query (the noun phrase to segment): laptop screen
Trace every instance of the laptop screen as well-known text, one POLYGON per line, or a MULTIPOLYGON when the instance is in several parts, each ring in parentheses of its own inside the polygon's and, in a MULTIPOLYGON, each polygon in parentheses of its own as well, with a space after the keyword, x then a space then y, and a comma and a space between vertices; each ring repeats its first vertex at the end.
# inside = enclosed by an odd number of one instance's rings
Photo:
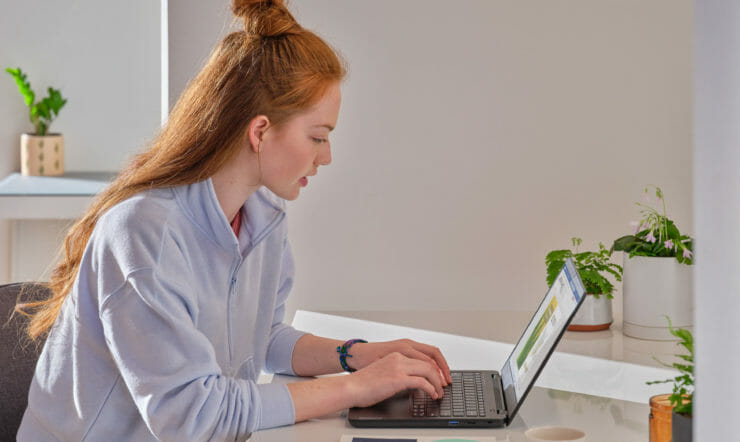
POLYGON ((586 292, 572 261, 568 259, 554 282, 548 291, 535 314, 504 365, 502 372, 502 380, 507 407, 512 418, 520 402, 530 389, 579 306, 586 292))

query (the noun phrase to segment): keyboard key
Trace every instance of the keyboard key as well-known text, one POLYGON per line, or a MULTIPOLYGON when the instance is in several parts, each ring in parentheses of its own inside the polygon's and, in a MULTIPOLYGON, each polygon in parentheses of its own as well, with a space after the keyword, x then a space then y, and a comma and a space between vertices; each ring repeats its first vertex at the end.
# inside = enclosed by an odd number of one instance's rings
POLYGON ((447 417, 454 416, 458 417, 467 416, 472 417, 485 416, 485 409, 482 391, 482 378, 480 373, 463 373, 457 372, 452 374, 453 383, 443 388, 444 395, 440 400, 434 400, 422 390, 416 390, 412 396, 412 414, 419 417, 426 416, 433 417, 442 416, 447 417))

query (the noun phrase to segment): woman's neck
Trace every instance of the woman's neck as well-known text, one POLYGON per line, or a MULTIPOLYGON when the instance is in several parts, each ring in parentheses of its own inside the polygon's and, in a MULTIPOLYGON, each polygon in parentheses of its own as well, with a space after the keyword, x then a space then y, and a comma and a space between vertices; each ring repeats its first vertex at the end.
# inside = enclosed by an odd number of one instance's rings
POLYGON ((243 146, 232 161, 229 161, 211 177, 216 195, 222 210, 228 221, 232 221, 247 199, 261 186, 259 172, 256 155, 253 154, 247 146, 243 146))

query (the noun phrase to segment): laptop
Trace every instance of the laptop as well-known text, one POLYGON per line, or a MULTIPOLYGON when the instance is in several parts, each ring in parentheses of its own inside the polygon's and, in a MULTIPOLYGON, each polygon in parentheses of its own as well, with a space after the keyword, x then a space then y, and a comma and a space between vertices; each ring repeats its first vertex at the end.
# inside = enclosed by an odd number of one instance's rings
POLYGON ((567 259, 557 278, 550 288, 500 371, 452 371, 453 384, 446 386, 443 398, 435 400, 422 390, 406 390, 371 407, 350 408, 347 419, 352 426, 366 428, 395 428, 458 427, 504 427, 511 423, 585 297, 585 289, 572 260, 567 259))

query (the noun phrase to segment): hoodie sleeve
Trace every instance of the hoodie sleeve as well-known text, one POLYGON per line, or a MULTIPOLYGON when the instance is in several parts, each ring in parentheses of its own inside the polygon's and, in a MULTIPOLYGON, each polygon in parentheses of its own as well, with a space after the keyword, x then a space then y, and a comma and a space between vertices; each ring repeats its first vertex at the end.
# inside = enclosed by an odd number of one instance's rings
POLYGON ((270 335, 270 342, 268 346, 265 365, 266 370, 273 373, 295 375, 292 365, 292 355, 296 342, 306 333, 297 330, 283 322, 286 314, 286 302, 293 284, 295 268, 291 247, 286 238, 284 244, 283 257, 279 287, 277 297, 273 322, 270 335))
POLYGON ((100 312, 105 339, 122 377, 147 427, 159 440, 245 440, 252 431, 294 423, 295 419, 293 404, 286 385, 257 383, 225 376, 217 363, 215 351, 210 342, 195 326, 190 314, 185 290, 172 281, 159 277, 155 270, 146 268, 130 273, 124 284, 101 303, 100 312))

